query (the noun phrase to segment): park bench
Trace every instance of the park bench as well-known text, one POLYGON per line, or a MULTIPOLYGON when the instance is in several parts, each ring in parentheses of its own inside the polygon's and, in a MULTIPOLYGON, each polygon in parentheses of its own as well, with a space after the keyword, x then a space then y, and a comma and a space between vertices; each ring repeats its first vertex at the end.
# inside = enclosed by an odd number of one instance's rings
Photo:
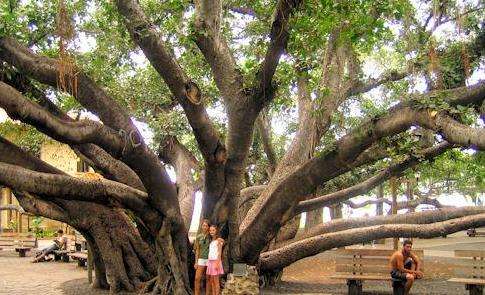
MULTIPOLYGON (((80 233, 76 232, 75 231, 75 235, 66 236, 68 237, 68 244, 67 249, 63 250, 58 250, 54 251, 54 257, 56 261, 58 261, 69 262, 70 257, 73 258, 70 254, 78 252, 81 253, 87 251, 87 243, 85 239, 80 233)), ((79 255, 84 258, 84 253, 83 255, 79 255)), ((82 258, 81 261, 83 261, 82 258)), ((79 264, 79 259, 78 262, 79 264)))
MULTIPOLYGON (((387 281, 391 282, 389 263, 390 256, 395 252, 395 250, 387 249, 372 249, 364 248, 362 249, 340 249, 336 251, 336 274, 331 276, 332 279, 343 279, 347 280, 348 290, 348 295, 358 295, 362 294, 362 281, 387 281)), ((413 253, 418 256, 423 264, 423 250, 413 250, 413 253)))
POLYGON ((478 232, 476 228, 472 228, 467 230, 467 234, 469 237, 484 236, 485 236, 485 230, 480 231, 480 229, 478 232))
POLYGON ((76 252, 76 240, 75 242, 76 237, 73 235, 69 236, 67 236, 68 238, 68 244, 66 249, 64 250, 55 250, 54 253, 54 260, 57 261, 69 262, 70 257, 69 256, 68 254, 71 253, 76 252))
POLYGON ((25 257, 27 252, 28 252, 33 248, 37 248, 37 239, 30 234, 26 235, 18 234, 4 234, 0 236, 0 250, 6 249, 9 250, 14 250, 19 253, 19 257, 25 257))
POLYGON ((82 266, 83 267, 87 266, 88 256, 88 252, 86 251, 82 251, 84 252, 78 252, 70 253, 68 254, 71 259, 76 260, 77 260, 78 264, 78 266, 82 266))
POLYGON ((485 250, 455 250, 455 257, 459 257, 458 265, 455 269, 455 273, 458 277, 451 278, 447 281, 464 284, 467 291, 468 290, 470 295, 479 295, 483 294, 483 290, 485 285, 485 250))

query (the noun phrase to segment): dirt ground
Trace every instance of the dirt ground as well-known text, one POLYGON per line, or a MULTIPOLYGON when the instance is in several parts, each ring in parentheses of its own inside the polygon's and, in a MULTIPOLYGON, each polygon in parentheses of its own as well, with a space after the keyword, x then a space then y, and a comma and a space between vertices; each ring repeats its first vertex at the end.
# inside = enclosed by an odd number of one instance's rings
MULTIPOLYGON (((0 294, 45 295, 63 294, 74 295, 106 295, 107 291, 94 290, 89 287, 87 280, 87 271, 77 266, 76 262, 66 263, 60 262, 30 263, 32 257, 19 258, 16 252, 8 251, 0 251, 0 294)), ((426 279, 417 282, 413 288, 412 294, 468 294, 464 286, 459 284, 447 283, 446 279, 452 277, 455 260, 453 258, 453 249, 485 249, 485 238, 468 238, 462 233, 457 233, 445 239, 441 238, 429 240, 415 240, 414 248, 425 250, 425 259, 426 279)), ((263 289, 261 293, 269 295, 278 294, 346 294, 346 282, 327 278, 334 273, 335 259, 333 251, 329 251, 300 261, 286 268, 281 282, 277 287, 263 289)), ((364 294, 391 294, 389 282, 364 282, 364 294)), ((378 245, 374 247, 389 247, 389 245, 378 245)))

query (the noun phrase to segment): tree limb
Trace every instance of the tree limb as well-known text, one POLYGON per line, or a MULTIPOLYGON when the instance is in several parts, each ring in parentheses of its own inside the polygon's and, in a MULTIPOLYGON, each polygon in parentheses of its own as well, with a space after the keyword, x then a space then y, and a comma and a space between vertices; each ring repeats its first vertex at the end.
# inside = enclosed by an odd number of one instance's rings
MULTIPOLYGON (((2 137, 0 137, 0 163, 5 164, 9 164, 15 167, 21 167, 29 172, 35 171, 44 173, 48 175, 56 175, 69 177, 66 173, 54 167, 22 150, 2 137)), ((128 208, 139 215, 139 217, 149 226, 150 226, 152 231, 156 231, 157 226, 160 224, 161 215, 157 211, 146 205, 144 200, 137 201, 135 198, 133 203, 129 202, 124 204, 128 206, 135 206, 128 208)), ((41 200, 42 196, 35 196, 39 200, 39 205, 48 208, 50 203, 52 205, 55 200, 41 200)), ((16 192, 16 196, 23 193, 14 187, 12 187, 16 192)), ((14 181, 21 182, 21 181, 25 182, 25 179, 14 179, 14 181)), ((29 212, 31 211, 21 203, 22 207, 29 212)), ((128 189, 136 192, 140 192, 132 188, 128 189)), ((59 208, 60 212, 56 213, 60 216, 62 210, 59 208)), ((35 197, 30 195, 33 199, 35 197)))
POLYGON ((108 150, 113 154, 120 154, 123 148, 124 144, 118 133, 110 128, 99 123, 90 120, 76 121, 74 122, 60 119, 48 112, 37 104, 25 98, 14 88, 0 81, 0 106, 2 106, 12 119, 18 119, 35 127, 35 128, 59 141, 69 143, 95 143, 103 147, 108 150))
POLYGON ((256 76, 257 85, 255 86, 253 98, 260 107, 261 108, 269 102, 274 97, 274 88, 272 84, 272 80, 281 56, 286 49, 289 36, 289 27, 288 25, 290 17, 298 7, 302 1, 298 0, 279 0, 275 11, 275 15, 270 34, 270 43, 267 49, 264 60, 256 76))
POLYGON ((243 77, 241 73, 237 68, 236 62, 232 53, 221 31, 222 13, 222 5, 220 0, 195 0, 195 29, 196 43, 212 70, 216 84, 226 102, 239 102, 245 99, 245 95, 243 91, 243 77))
POLYGON ((201 189, 203 179, 199 175, 199 179, 194 179, 194 174, 197 173, 200 175, 200 168, 197 160, 188 149, 184 146, 173 136, 166 136, 162 141, 159 150, 159 156, 164 162, 173 166, 176 174, 176 183, 181 211, 181 213, 187 228, 189 228, 191 222, 195 200, 195 193, 201 189))
POLYGON ((298 204, 295 209, 294 215, 331 205, 347 200, 365 193, 394 176, 397 177, 409 168, 414 166, 425 160, 429 160, 441 154, 453 146, 447 142, 443 142, 437 146, 423 150, 419 155, 413 155, 409 156, 404 160, 398 163, 389 166, 368 179, 348 188, 322 196, 308 200, 303 201, 298 204))
MULTIPOLYGON (((122 129, 129 133, 131 131, 136 130, 130 118, 123 108, 106 94, 104 90, 96 85, 94 81, 84 73, 78 71, 74 77, 68 77, 67 81, 69 88, 74 89, 73 80, 77 80, 77 95, 75 98, 86 108, 99 116, 103 123, 116 130, 122 129)), ((15 39, 8 37, 4 37, 0 39, 0 58, 14 66, 21 72, 29 76, 42 83, 58 88, 58 82, 59 70, 58 61, 54 59, 37 55, 19 43, 15 39)))
POLYGON ((18 166, 0 162, 0 183, 4 185, 20 191, 26 191, 30 193, 47 196, 60 198, 68 200, 76 200, 96 202, 103 204, 108 204, 114 207, 122 207, 130 209, 138 207, 146 207, 147 194, 143 192, 122 184, 108 180, 89 181, 65 175, 52 174, 32 171, 18 166))
POLYGON ((406 72, 391 71, 391 72, 383 74, 381 77, 368 79, 367 81, 360 81, 355 85, 348 90, 347 96, 352 96, 367 92, 381 85, 386 83, 400 80, 404 78, 410 74, 409 72, 405 71, 406 72))
POLYGON ((116 3, 118 10, 124 17, 126 26, 131 34, 134 41, 140 47, 151 64, 164 80, 181 105, 194 132, 195 137, 205 160, 212 163, 216 163, 220 160, 218 156, 225 148, 220 140, 219 135, 212 123, 203 105, 199 87, 192 81, 187 76, 175 59, 172 53, 167 50, 161 36, 157 31, 155 27, 148 19, 137 2, 133 0, 118 0, 116 3))
POLYGON ((323 234, 300 240, 278 249, 260 254, 259 265, 261 270, 265 270, 285 267, 298 260, 333 248, 347 246, 364 242, 371 240, 395 237, 403 237, 430 238, 444 235, 467 229, 473 227, 480 227, 485 226, 485 213, 482 213, 449 220, 439 222, 435 222, 432 218, 428 219, 424 222, 415 223, 412 221, 400 224, 400 223, 389 224, 370 226, 323 234))

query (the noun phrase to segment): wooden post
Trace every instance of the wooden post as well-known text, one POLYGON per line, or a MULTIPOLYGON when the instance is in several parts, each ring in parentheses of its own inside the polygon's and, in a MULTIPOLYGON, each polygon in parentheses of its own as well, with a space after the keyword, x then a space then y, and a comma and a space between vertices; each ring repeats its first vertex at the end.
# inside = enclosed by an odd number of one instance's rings
POLYGON ((21 213, 17 211, 17 230, 18 228, 17 232, 20 233, 22 232, 22 215, 21 213))
MULTIPOLYGON (((10 188, 4 187, 2 190, 4 194, 6 197, 7 203, 5 204, 12 204, 12 196, 9 189, 10 188)), ((7 210, 7 224, 9 224, 12 219, 12 210, 7 210)))
MULTIPOLYGON (((391 193, 392 197, 392 215, 396 215, 397 213, 397 179, 394 177, 393 176, 390 180, 391 193)), ((394 239, 393 237, 393 249, 396 250, 398 249, 399 238, 395 237, 394 239)))
MULTIPOLYGON (((406 191, 406 195, 408 203, 412 202, 414 200, 413 191, 413 182, 412 178, 408 178, 406 184, 407 184, 406 191)), ((410 206, 409 208, 408 206, 408 212, 411 212, 409 213, 415 212, 415 207, 410 206)))
MULTIPOLYGON (((376 204, 376 216, 382 216, 383 214, 383 202, 381 202, 376 204)), ((377 199, 383 199, 384 197, 384 188, 383 184, 382 184, 378 186, 377 197, 377 199)), ((375 242, 378 244, 385 244, 385 239, 380 239, 375 242)))
POLYGON ((92 279, 93 261, 92 253, 91 248, 88 242, 87 249, 88 249, 87 256, 88 257, 87 260, 88 276, 88 280, 89 284, 91 284, 93 280, 92 279))

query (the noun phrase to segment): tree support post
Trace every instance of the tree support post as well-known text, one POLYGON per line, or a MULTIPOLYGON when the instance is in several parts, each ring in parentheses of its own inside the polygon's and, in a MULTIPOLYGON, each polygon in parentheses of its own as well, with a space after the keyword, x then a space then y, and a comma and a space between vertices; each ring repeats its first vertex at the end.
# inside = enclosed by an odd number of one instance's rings
MULTIPOLYGON (((382 202, 378 202, 376 205, 376 216, 382 216, 383 214, 383 204, 382 202)), ((382 184, 378 186, 378 196, 377 196, 380 200, 384 198, 384 188, 383 184, 382 184)), ((385 239, 380 239, 375 242, 378 244, 385 244, 385 239)))
MULTIPOLYGON (((392 214, 395 215, 397 214, 397 179, 394 177, 392 177, 390 181, 391 190, 392 200, 392 214)), ((393 248, 394 250, 398 250, 398 245, 399 239, 397 238, 393 238, 393 248)))
POLYGON ((87 262, 88 280, 89 284, 92 284, 92 279, 93 261, 93 257, 90 245, 88 243, 87 249, 88 247, 87 256, 87 262))
POLYGON ((351 295, 362 295, 362 281, 360 280, 347 280, 348 290, 348 294, 351 295))

